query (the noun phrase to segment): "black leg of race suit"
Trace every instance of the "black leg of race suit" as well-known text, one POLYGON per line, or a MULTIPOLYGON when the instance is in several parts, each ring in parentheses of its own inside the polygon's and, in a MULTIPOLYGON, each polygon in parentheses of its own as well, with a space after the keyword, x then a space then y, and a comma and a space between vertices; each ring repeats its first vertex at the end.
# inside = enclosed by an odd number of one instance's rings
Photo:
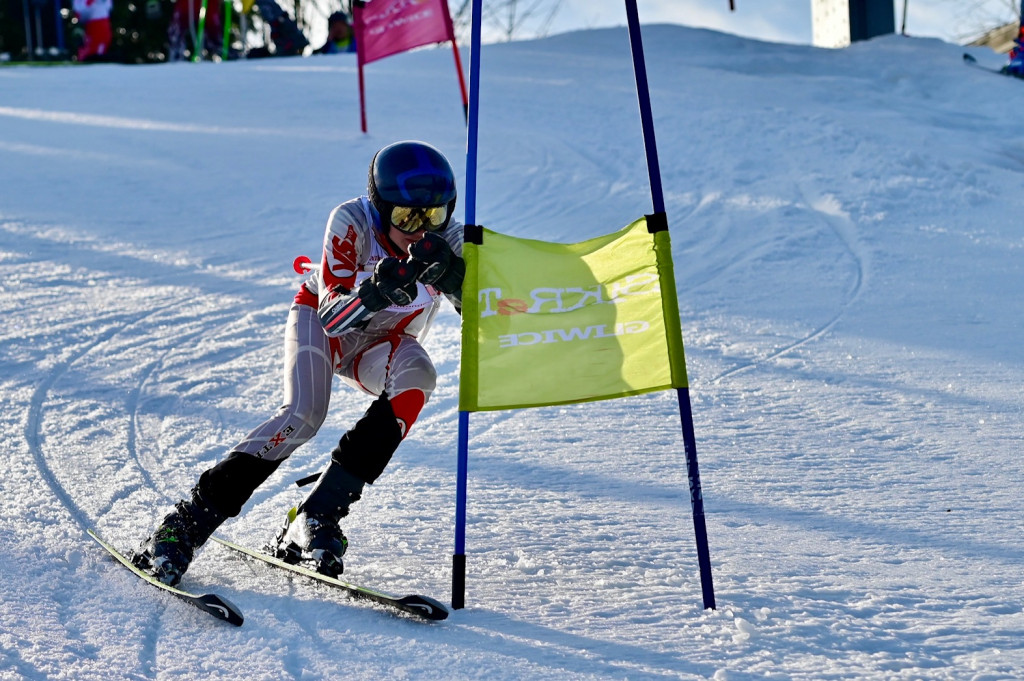
POLYGON ((160 525, 133 560, 136 564, 147 570, 155 570, 159 577, 168 584, 176 584, 191 561, 195 550, 204 544, 218 527, 229 517, 236 516, 253 492, 279 465, 280 461, 268 461, 238 452, 232 452, 223 460, 203 473, 186 498, 176 504, 174 510, 164 518, 160 525))
POLYGON ((355 426, 343 435, 338 445, 332 452, 332 460, 320 477, 316 485, 298 510, 313 515, 323 515, 339 519, 347 515, 350 504, 359 499, 364 483, 371 484, 382 474, 402 440, 401 430, 386 394, 382 394, 369 408, 355 426))
POLYGON ((243 505, 260 485, 275 471, 283 460, 271 461, 240 452, 231 452, 227 457, 202 474, 194 489, 201 497, 214 506, 226 517, 233 517, 239 514, 243 505))

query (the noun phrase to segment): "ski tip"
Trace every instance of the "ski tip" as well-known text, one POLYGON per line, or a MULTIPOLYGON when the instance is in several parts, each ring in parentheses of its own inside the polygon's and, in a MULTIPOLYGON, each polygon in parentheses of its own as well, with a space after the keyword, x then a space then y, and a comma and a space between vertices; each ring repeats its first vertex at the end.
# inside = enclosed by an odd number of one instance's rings
POLYGON ((204 610, 218 618, 236 626, 241 626, 244 622, 244 617, 240 610, 232 603, 225 598, 214 594, 205 594, 196 599, 196 604, 204 610))
POLYGON ((976 58, 971 55, 967 53, 963 53, 962 57, 964 62, 972 63, 976 62, 976 58))
POLYGON ((161 582, 157 578, 141 569, 132 562, 130 555, 122 553, 112 545, 108 543, 91 528, 86 528, 87 534, 97 541, 113 558, 136 576, 157 588, 169 593, 218 619, 240 627, 244 623, 244 618, 239 608, 226 599, 216 594, 208 594, 198 595, 161 582))
POLYGON ((450 612, 439 602, 432 598, 420 595, 409 595, 401 598, 396 601, 404 609, 425 619, 437 621, 446 619, 450 612))

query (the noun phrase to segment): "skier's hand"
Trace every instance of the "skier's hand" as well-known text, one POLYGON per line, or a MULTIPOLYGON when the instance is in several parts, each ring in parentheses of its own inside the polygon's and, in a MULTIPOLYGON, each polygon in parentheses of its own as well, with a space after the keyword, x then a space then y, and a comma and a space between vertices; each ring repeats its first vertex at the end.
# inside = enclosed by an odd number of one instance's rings
POLYGON ((465 261, 454 253, 445 239, 440 235, 428 232, 420 240, 409 246, 410 262, 414 264, 419 273, 419 281, 434 287, 442 293, 453 294, 460 292, 465 274, 465 261))
POLYGON ((371 278, 364 281, 359 289, 358 294, 365 307, 372 312, 377 312, 393 305, 398 306, 409 305, 417 296, 416 282, 417 268, 410 263, 391 257, 386 257, 377 263, 371 278))

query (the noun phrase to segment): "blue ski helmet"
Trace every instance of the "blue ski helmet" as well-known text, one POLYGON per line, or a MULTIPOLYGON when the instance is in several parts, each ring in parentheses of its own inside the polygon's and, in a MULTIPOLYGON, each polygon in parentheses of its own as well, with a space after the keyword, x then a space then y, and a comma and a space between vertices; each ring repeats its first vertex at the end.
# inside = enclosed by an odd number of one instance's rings
POLYGON ((370 165, 368 176, 368 192, 370 200, 380 215, 381 229, 386 233, 391 226, 408 233, 413 233, 421 229, 436 231, 444 230, 450 220, 456 204, 456 183, 451 165, 441 152, 427 143, 412 140, 393 143, 377 151, 370 165))

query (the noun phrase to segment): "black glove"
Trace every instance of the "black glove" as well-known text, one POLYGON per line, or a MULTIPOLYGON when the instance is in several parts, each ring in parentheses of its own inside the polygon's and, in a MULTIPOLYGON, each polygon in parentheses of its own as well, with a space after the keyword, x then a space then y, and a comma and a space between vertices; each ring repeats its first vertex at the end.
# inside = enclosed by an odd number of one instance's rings
POLYGON ((410 263, 391 257, 386 257, 377 263, 371 278, 364 281, 358 291, 358 295, 366 308, 372 312, 377 312, 393 305, 398 306, 410 305, 417 296, 416 280, 417 268, 410 263))
POLYGON ((453 252, 448 243, 442 236, 428 232, 418 241, 409 247, 410 260, 419 271, 419 281, 447 294, 456 294, 460 292, 465 274, 465 261, 453 252))

